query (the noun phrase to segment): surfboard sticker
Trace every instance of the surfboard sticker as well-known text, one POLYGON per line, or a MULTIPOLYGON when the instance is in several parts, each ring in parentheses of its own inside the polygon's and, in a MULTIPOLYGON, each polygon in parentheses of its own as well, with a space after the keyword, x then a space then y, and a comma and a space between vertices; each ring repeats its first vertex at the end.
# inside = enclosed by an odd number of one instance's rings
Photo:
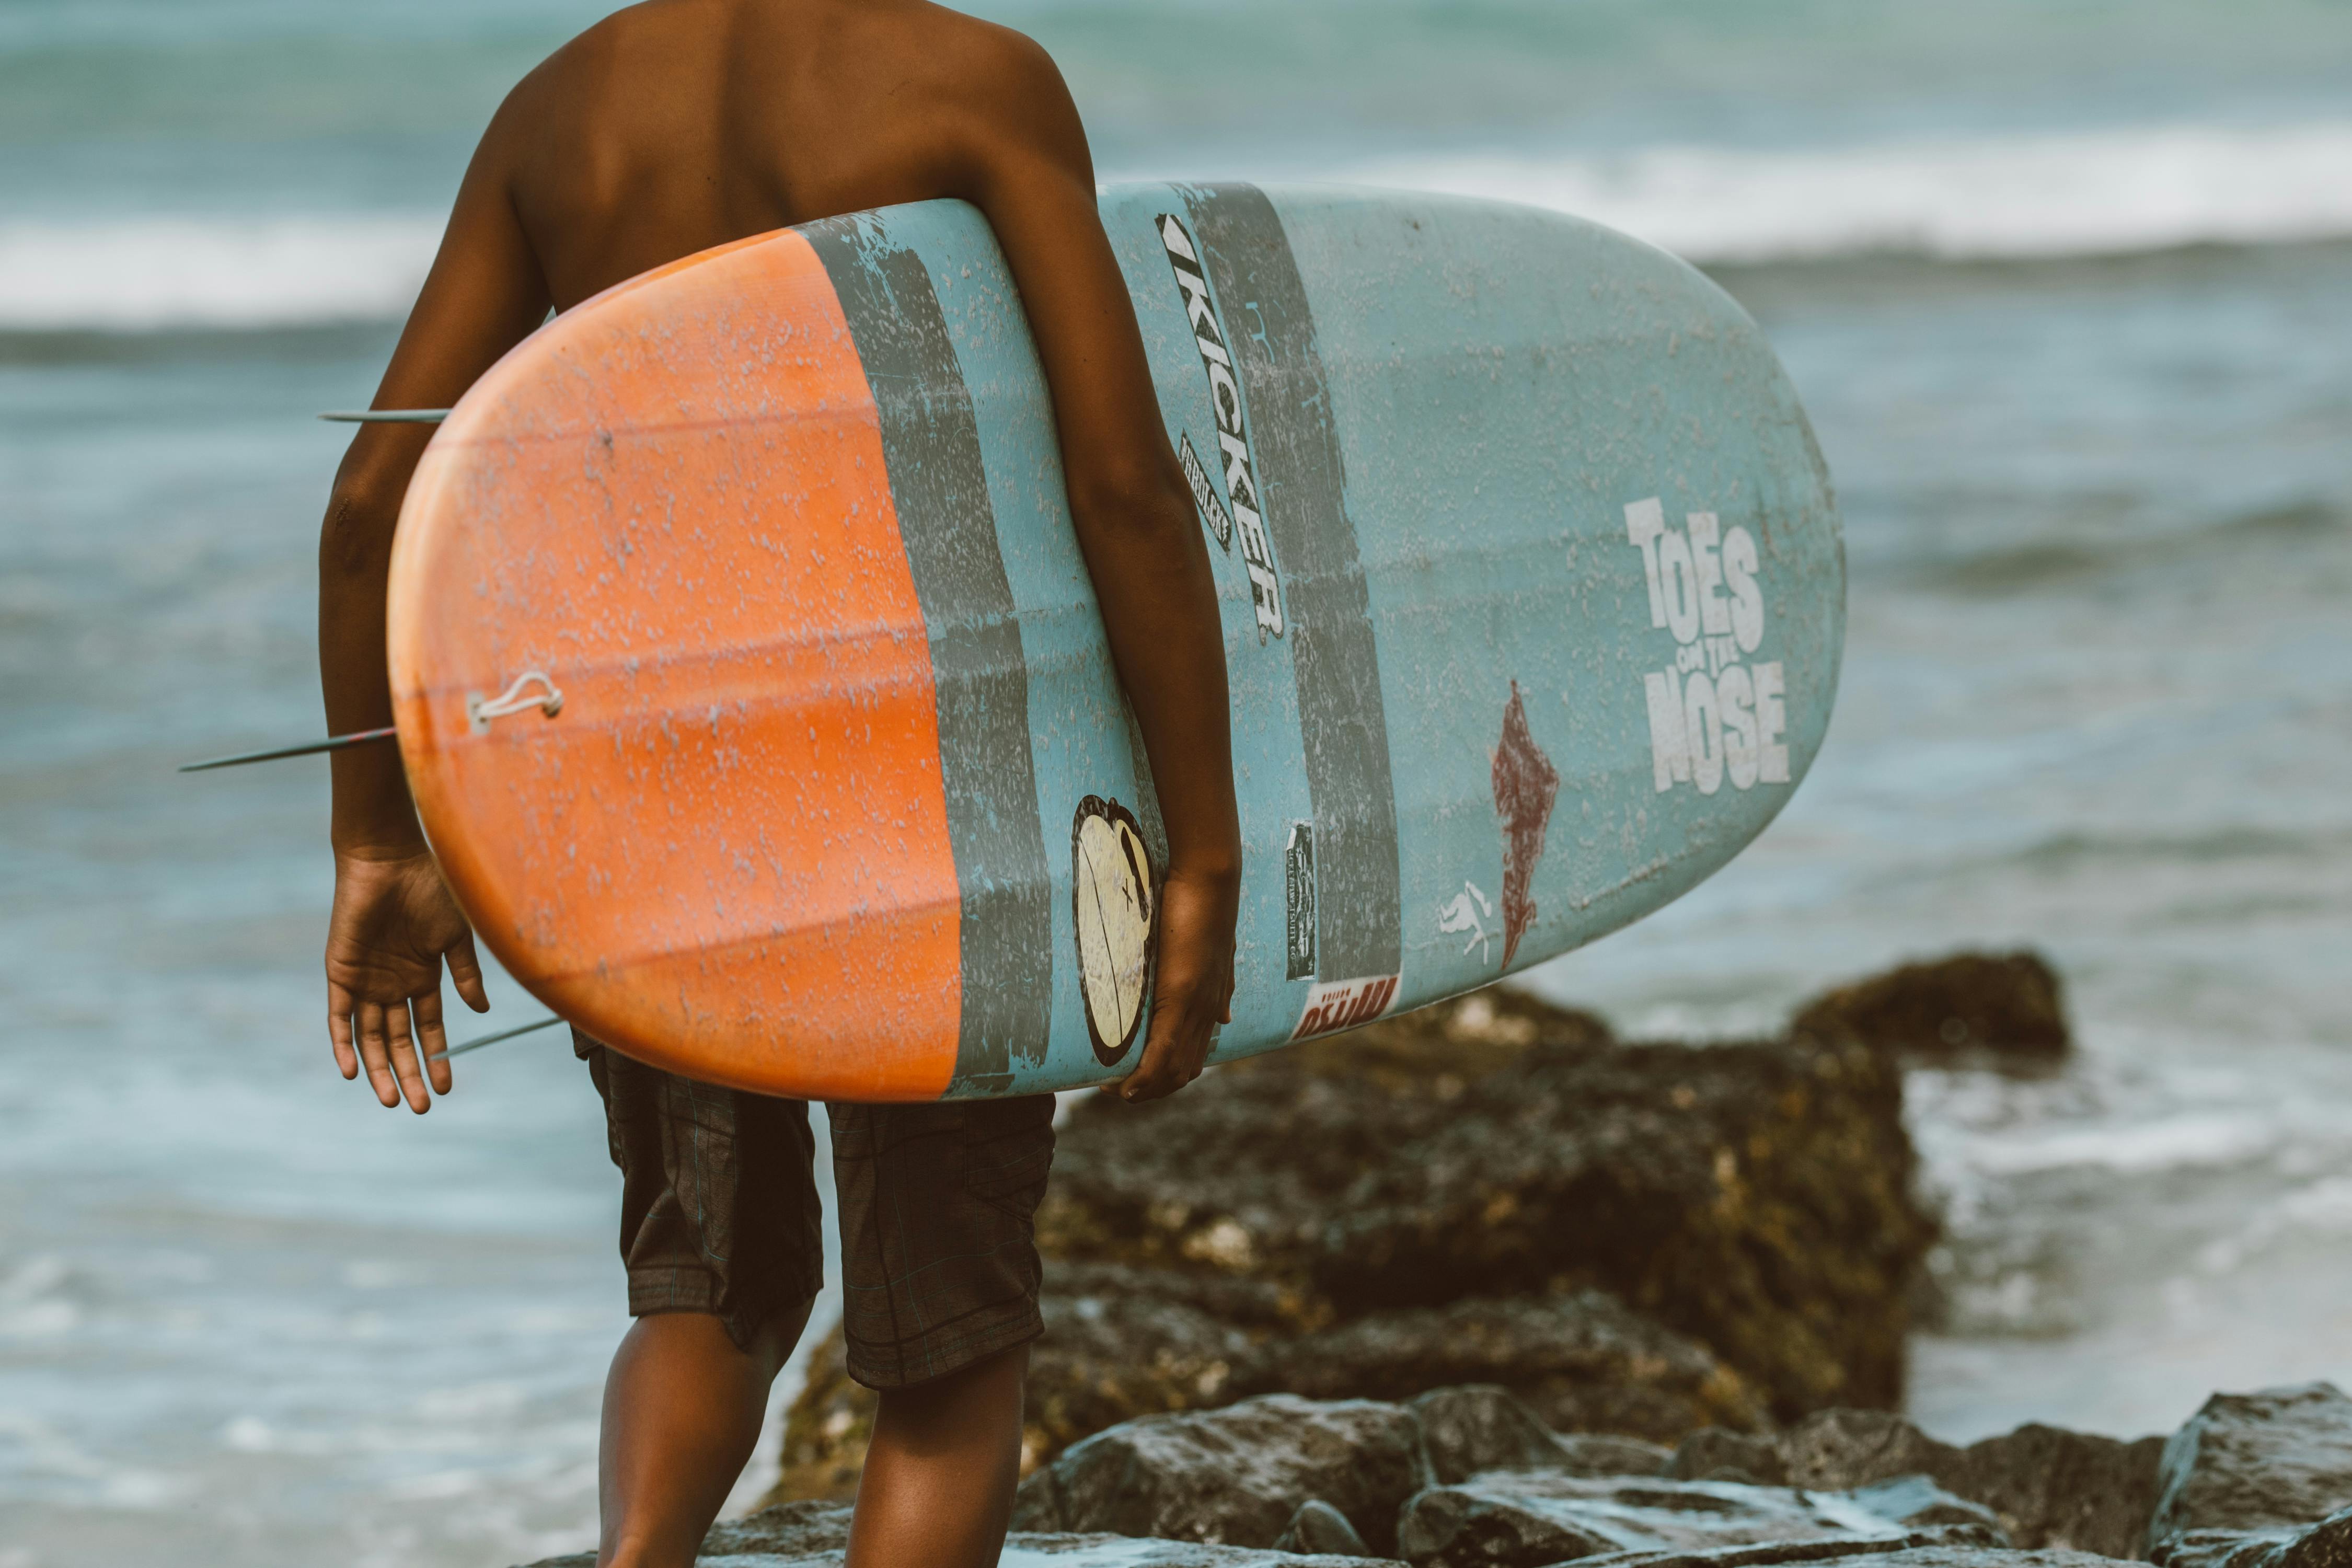
POLYGON ((1223 480, 1249 582, 1260 643, 1283 636, 1286 626, 1280 577, 1265 527, 1243 391, 1229 348, 1231 340, 1204 272, 1198 248, 1181 218, 1161 213, 1155 222, 1207 377, 1223 468, 1223 480))
POLYGON ((1291 1037, 1295 1041, 1357 1027, 1380 1018, 1391 1008, 1397 995, 1401 976, 1393 974, 1319 984, 1311 990, 1301 1018, 1291 1037))
POLYGON ((1495 807, 1504 825, 1502 908, 1504 925, 1503 966, 1507 969, 1538 910, 1530 890, 1534 871, 1544 851, 1547 826, 1561 781, 1558 770, 1533 738, 1517 683, 1512 680, 1499 742, 1492 758, 1491 781, 1495 807))
POLYGON ((1296 820, 1291 826, 1285 849, 1286 979, 1297 980, 1314 976, 1317 963, 1317 914, 1313 824, 1296 820))
POLYGON ((1714 512, 1690 512, 1680 531, 1665 524, 1661 499, 1654 497, 1624 506, 1628 542, 1642 552, 1652 628, 1669 632, 1677 646, 1668 668, 1643 675, 1653 751, 1654 790, 1662 795, 1685 783, 1711 796, 1728 780, 1737 791, 1790 782, 1782 661, 1745 662, 1763 641, 1767 615, 1755 539, 1744 526, 1723 531, 1714 512))
POLYGON ((1098 1059, 1106 1066, 1118 1062, 1133 1044, 1143 1016, 1149 985, 1156 903, 1150 862, 1141 828, 1134 816, 1116 801, 1087 795, 1078 805, 1072 826, 1074 916, 1080 984, 1092 1046, 1098 1059))
POLYGON ((1465 957, 1474 951, 1478 951, 1483 963, 1496 934, 1486 929, 1486 921, 1495 917, 1494 906, 1484 891, 1465 878, 1461 890, 1438 906, 1438 931, 1444 934, 1466 936, 1462 952, 1465 957))
POLYGON ((1189 432, 1180 433, 1179 450, 1180 463, 1205 526, 1217 540, 1222 549, 1230 553, 1234 525, 1190 440, 1189 432))

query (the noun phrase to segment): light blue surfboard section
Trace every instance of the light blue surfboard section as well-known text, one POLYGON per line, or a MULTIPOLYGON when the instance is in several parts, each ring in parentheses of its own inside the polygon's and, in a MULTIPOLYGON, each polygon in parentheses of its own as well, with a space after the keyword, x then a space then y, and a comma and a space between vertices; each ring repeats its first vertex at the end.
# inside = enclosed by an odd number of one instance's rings
MULTIPOLYGON (((1836 689, 1843 617, 1843 541, 1827 473, 1791 386, 1752 320, 1701 274, 1664 253, 1579 219, 1505 205, 1360 189, 1147 184, 1106 189, 1100 211, 1135 300, 1171 444, 1190 451, 1223 616, 1246 865, 1234 1016, 1216 1053, 1225 1060, 1440 999, 1582 945, 1662 906, 1722 867, 1782 808, 1821 746, 1836 689)), ((1049 1027, 961 1073, 951 1094, 1023 1094, 1108 1080, 1132 1070, 1141 1037, 1111 1054, 1090 1027, 1073 833, 1085 801, 1117 802, 1160 853, 1157 806, 1069 521, 1051 408, 1016 290, 983 218, 966 205, 931 202, 863 217, 862 244, 921 258, 969 399, 1025 683, 1041 868, 1006 873, 1046 903, 1051 921, 1049 1027)))

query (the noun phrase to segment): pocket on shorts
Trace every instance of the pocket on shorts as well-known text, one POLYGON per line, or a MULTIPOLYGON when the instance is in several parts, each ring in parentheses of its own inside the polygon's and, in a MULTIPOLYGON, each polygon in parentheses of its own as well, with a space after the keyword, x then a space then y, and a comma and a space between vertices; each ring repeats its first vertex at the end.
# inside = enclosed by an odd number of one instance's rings
POLYGON ((1055 1102, 1051 1095, 964 1102, 959 1139, 961 1184, 972 1195, 1026 1225, 1042 1197, 1050 1169, 1055 1142, 1052 1122, 1055 1102))

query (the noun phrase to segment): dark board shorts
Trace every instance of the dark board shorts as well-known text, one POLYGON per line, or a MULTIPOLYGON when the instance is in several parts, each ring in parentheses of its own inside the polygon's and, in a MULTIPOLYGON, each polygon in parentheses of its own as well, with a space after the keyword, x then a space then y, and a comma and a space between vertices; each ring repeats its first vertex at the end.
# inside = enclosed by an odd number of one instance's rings
MULTIPOLYGON (((891 1105, 829 1104, 844 1263, 844 1320, 850 1374, 866 1386, 886 1390, 927 1382, 1039 1335, 1039 1263, 1031 1224, 1052 1161, 1054 1097, 891 1105)), ((627 1268, 631 1315, 698 1311, 720 1317, 736 1343, 746 1346, 776 1317, 803 1314, 822 1286, 821 1205, 813 1173, 814 1142, 805 1103, 695 1082, 638 1063, 574 1032, 605 1106, 611 1154, 625 1178, 620 1247, 627 1268)))

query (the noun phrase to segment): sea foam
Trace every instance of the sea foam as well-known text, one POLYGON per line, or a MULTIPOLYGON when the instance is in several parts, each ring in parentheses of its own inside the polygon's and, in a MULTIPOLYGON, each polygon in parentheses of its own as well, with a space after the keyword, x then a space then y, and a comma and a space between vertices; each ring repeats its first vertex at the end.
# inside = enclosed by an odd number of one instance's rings
MULTIPOLYGON (((1398 156, 1306 172, 1355 182, 1525 202, 1588 216, 1703 263, 1819 258, 1891 252, 1937 258, 2032 258, 2131 253, 2194 244, 2257 245, 2352 236, 2352 121, 2263 128, 2195 126, 1889 142, 1799 151, 1660 145, 1608 155, 1517 151, 1398 156)), ((395 319, 414 301, 439 237, 440 217, 415 212, 267 217, 170 216, 0 223, 0 331, 233 330, 395 319)))
POLYGON ((162 329, 252 329, 397 318, 410 307, 428 268, 442 227, 439 217, 420 213, 265 217, 167 216, 0 223, 0 331, 149 331, 162 329))
POLYGON ((2352 236, 2352 121, 2263 128, 2187 125, 2075 133, 1917 140, 1836 148, 1765 151, 1710 146, 1654 146, 1609 156, 1513 153, 1412 156, 1358 163, 1345 173, 1351 180, 1541 205, 1592 219, 1704 263, 1808 259, 1888 252, 1948 259, 2028 258, 2125 254, 2198 244, 2257 245, 2352 236))

